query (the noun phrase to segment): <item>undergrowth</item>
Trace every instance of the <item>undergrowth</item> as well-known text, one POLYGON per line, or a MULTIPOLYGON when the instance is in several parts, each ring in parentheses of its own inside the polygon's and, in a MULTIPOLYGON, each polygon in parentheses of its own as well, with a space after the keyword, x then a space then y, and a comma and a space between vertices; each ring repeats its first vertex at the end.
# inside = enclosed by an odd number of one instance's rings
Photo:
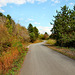
POLYGON ((20 68, 23 62, 24 57, 26 54, 28 50, 28 49, 23 46, 21 42, 17 41, 15 42, 13 39, 12 45, 9 49, 8 47, 8 50, 3 52, 2 53, 0 56, 0 75, 16 75, 14 74, 18 73, 18 71, 20 68))
POLYGON ((21 67, 24 60, 24 58, 28 50, 26 47, 26 51, 23 51, 25 52, 20 55, 22 56, 18 56, 20 57, 16 60, 14 62, 12 65, 13 65, 12 69, 8 70, 9 71, 5 74, 8 75, 18 75, 18 73, 21 67))

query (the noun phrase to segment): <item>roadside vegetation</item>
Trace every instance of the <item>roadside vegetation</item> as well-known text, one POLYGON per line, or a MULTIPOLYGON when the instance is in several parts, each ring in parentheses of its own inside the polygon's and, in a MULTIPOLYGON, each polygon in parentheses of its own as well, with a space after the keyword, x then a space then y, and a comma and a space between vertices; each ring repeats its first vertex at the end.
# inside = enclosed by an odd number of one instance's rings
POLYGON ((51 29, 52 34, 51 34, 50 38, 56 39, 57 43, 56 41, 56 45, 63 47, 75 47, 75 5, 72 10, 70 8, 69 10, 69 6, 68 8, 65 4, 65 6, 61 7, 61 11, 56 11, 57 15, 53 17, 56 19, 52 22, 54 23, 50 23, 53 25, 52 31, 51 29))
POLYGON ((25 56, 28 50, 27 47, 30 43, 30 42, 34 43, 32 42, 38 43, 36 42, 40 42, 42 41, 38 39, 39 33, 38 29, 37 28, 32 26, 32 24, 29 24, 29 25, 28 29, 27 29, 19 24, 17 22, 17 25, 13 19, 12 19, 10 15, 5 16, 4 14, 0 13, 0 75, 13 75, 17 74, 20 69, 23 62, 25 56))
POLYGON ((35 42, 38 37, 39 36, 39 32, 37 28, 36 27, 32 27, 34 26, 30 23, 28 27, 28 30, 30 38, 30 43, 31 41, 33 44, 34 40, 35 42))
POLYGON ((24 44, 24 43, 28 43, 30 39, 29 33, 28 33, 27 29, 19 24, 16 24, 13 19, 12 19, 10 15, 8 15, 6 16, 1 13, 0 14, 0 75, 15 75, 16 71, 17 73, 20 68, 23 61, 23 59, 27 52, 28 51, 24 44))
POLYGON ((49 41, 48 39, 46 43, 50 45, 55 45, 56 44, 56 40, 52 39, 49 39, 49 41))
POLYGON ((44 40, 48 40, 49 38, 49 36, 47 32, 43 33, 45 34, 39 34, 39 39, 44 40))
POLYGON ((54 26, 53 27, 51 31, 52 33, 50 36, 50 38, 46 43, 50 45, 51 46, 47 46, 51 48, 51 49, 55 49, 54 50, 59 52, 72 58, 75 59, 75 5, 72 10, 70 8, 69 10, 69 6, 68 8, 65 4, 65 6, 61 7, 61 11, 58 11, 56 10, 57 15, 53 17, 56 19, 52 21, 54 22, 50 24, 54 26))
POLYGON ((45 40, 49 39, 49 36, 47 32, 43 33, 45 34, 40 34, 38 29, 36 28, 38 27, 32 27, 34 26, 30 23, 28 27, 28 30, 30 38, 30 42, 33 43, 38 43, 43 41, 41 40, 45 40))

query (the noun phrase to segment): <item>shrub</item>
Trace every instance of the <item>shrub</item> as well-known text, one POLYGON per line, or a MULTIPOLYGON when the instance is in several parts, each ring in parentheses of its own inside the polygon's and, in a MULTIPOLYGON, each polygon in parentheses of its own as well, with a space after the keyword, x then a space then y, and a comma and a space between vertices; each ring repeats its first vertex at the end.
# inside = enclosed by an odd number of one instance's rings
MULTIPOLYGON (((5 74, 6 70, 8 73, 8 69, 9 70, 13 67, 14 63, 13 65, 14 61, 16 61, 19 63, 20 62, 16 60, 20 60, 21 58, 22 57, 26 55, 27 50, 25 48, 25 44, 23 47, 22 43, 25 43, 26 41, 26 43, 30 41, 30 37, 28 32, 26 28, 22 26, 19 25, 21 24, 15 24, 14 19, 13 21, 10 15, 7 15, 7 17, 5 16, 1 13, 0 14, 0 75, 8 75, 8 74, 5 74)), ((14 75, 13 74, 15 73, 10 74, 10 72, 9 75, 14 75)), ((16 66, 15 64, 14 69, 16 66)))
POLYGON ((17 39, 22 42, 29 42, 30 40, 29 34, 26 28, 21 26, 18 24, 17 24, 14 29, 14 35, 16 35, 17 39))
POLYGON ((0 75, 2 71, 2 67, 1 56, 0 58, 0 75))
POLYGON ((49 39, 49 41, 48 39, 46 43, 51 45, 55 45, 56 44, 56 40, 53 39, 49 39))
POLYGON ((39 34, 39 38, 43 40, 44 40, 44 34, 39 34))
POLYGON ((3 52, 1 57, 0 58, 0 70, 4 71, 3 72, 2 74, 8 70, 8 69, 12 67, 12 64, 14 60, 18 58, 19 54, 19 50, 18 52, 17 48, 13 48, 15 47, 12 48, 6 52, 3 52))
POLYGON ((0 25, 0 33, 1 31, 0 36, 0 53, 4 51, 4 49, 8 47, 9 45, 10 47, 9 37, 10 39, 9 34, 6 27, 2 25, 0 25))

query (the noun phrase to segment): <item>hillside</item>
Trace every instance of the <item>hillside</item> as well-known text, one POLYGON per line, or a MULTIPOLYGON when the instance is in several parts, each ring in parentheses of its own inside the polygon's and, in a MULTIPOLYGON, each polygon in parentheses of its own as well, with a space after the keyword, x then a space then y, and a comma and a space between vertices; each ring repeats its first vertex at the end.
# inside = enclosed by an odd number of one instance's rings
MULTIPOLYGON (((17 66, 15 68, 18 68, 19 65, 18 64, 22 62, 19 61, 23 61, 23 57, 26 55, 27 49, 25 48, 25 44, 30 41, 29 38, 30 40, 29 34, 26 28, 20 25, 21 24, 16 24, 14 20, 12 19, 10 15, 8 15, 6 16, 1 13, 0 12, 0 75, 1 75, 1 74, 6 75, 7 71, 9 74, 9 70, 13 70, 11 69, 14 68, 15 65, 17 66), (17 63, 15 64, 13 63, 17 63)), ((17 71, 16 69, 15 71, 17 71)), ((14 73, 14 70, 13 71, 14 73)))

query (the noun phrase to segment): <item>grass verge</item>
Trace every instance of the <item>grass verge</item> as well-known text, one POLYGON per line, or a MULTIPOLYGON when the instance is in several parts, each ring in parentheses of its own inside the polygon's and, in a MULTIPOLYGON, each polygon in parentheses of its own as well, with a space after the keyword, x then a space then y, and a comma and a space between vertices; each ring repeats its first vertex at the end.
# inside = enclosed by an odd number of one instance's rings
POLYGON ((51 49, 56 51, 60 53, 69 57, 73 59, 75 59, 75 49, 73 48, 67 48, 55 46, 46 46, 50 48, 51 48, 51 49))

